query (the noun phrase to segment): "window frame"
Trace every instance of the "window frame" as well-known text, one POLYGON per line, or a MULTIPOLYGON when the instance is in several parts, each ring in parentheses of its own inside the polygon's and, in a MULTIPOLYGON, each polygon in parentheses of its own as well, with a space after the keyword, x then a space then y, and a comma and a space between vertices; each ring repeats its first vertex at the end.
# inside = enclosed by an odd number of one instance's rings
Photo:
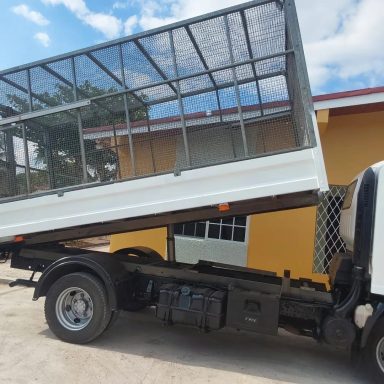
POLYGON ((199 241, 226 242, 233 244, 241 244, 248 245, 249 225, 250 216, 236 216, 229 218, 222 218, 203 221, 199 221, 187 223, 178 224, 183 226, 183 234, 178 233, 177 234, 175 230, 175 236, 183 238, 187 238, 192 239, 199 241), (234 240, 234 228, 245 228, 244 240, 240 241, 234 240), (228 227, 232 228, 232 232, 231 239, 222 239, 221 236, 223 227, 228 227), (184 235, 185 224, 195 224, 195 228, 194 235, 184 235), (209 236, 209 232, 210 226, 219 226, 219 237, 217 238, 209 236), (197 228, 197 223, 205 223, 205 230, 204 237, 200 236, 196 236, 197 228), (235 223, 235 219, 240 217, 245 217, 245 225, 240 225, 235 223), (223 224, 223 220, 232 219, 232 224, 223 224), (219 223, 212 221, 214 220, 219 220, 219 223))

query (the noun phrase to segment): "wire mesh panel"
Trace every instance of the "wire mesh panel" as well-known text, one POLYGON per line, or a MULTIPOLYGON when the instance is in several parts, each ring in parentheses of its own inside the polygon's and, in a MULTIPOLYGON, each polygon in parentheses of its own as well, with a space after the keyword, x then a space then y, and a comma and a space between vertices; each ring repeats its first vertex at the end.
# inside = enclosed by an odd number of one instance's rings
POLYGON ((39 110, 73 102, 75 101, 72 84, 70 83, 57 72, 47 66, 43 67, 34 67, 30 69, 31 94, 32 98, 32 110, 39 110))
POLYGON ((297 24, 296 16, 292 12, 291 1, 257 0, 249 3, 190 20, 21 67, 0 72, 0 129, 3 141, 11 143, 0 154, 2 180, 8 178, 6 184, 15 186, 1 192, 4 198, 94 183, 103 183, 173 172, 177 174, 184 170, 252 158, 315 146, 312 123, 308 116, 308 103, 303 92, 303 69, 297 65, 302 60, 299 37, 295 32, 297 24), (21 133, 16 129, 9 129, 13 115, 24 125, 21 133))
POLYGON ((48 165, 47 158, 54 155, 48 151, 48 149, 46 141, 47 139, 45 131, 39 128, 32 122, 25 126, 25 138, 27 153, 28 151, 26 162, 28 165, 29 189, 25 192, 29 193, 48 191, 53 183, 48 172, 48 165))
POLYGON ((339 233, 341 208, 342 207, 343 199, 348 186, 330 185, 330 190, 326 194, 317 211, 316 228, 313 271, 316 273, 326 274, 328 271, 330 263, 334 254, 340 252, 345 252, 345 245, 339 233))
POLYGON ((16 115, 30 111, 29 95, 27 77, 27 71, 18 71, 20 72, 13 73, 6 75, 0 76, 0 102, 1 114, 2 118, 16 115))
POLYGON ((20 126, 16 126, 3 132, 4 133, 3 138, 3 170, 4 182, 2 182, 2 194, 11 195, 22 195, 27 193, 27 185, 25 163, 26 156, 25 155, 25 146, 23 140, 23 134, 20 126))
POLYGON ((77 120, 77 111, 69 111, 44 116, 26 121, 25 125, 28 144, 29 160, 30 170, 34 172, 36 178, 32 180, 32 190, 29 192, 41 192, 52 189, 64 188, 81 184, 83 182, 82 173, 82 161, 77 120))

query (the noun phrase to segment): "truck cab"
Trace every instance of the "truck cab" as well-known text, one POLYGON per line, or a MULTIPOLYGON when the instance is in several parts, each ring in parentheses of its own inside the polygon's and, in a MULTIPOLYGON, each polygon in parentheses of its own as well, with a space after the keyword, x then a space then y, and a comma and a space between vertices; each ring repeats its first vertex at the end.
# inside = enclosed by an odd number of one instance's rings
POLYGON ((384 253, 384 239, 382 234, 384 226, 384 162, 379 162, 369 167, 359 174, 350 184, 345 195, 342 208, 340 222, 340 234, 346 245, 346 253, 334 255, 330 269, 330 282, 335 303, 332 316, 332 320, 326 319, 323 324, 323 335, 328 343, 335 344, 336 339, 350 338, 350 345, 359 352, 360 361, 367 366, 366 372, 380 383, 384 377, 384 253), (329 333, 334 337, 327 340, 329 333))
POLYGON ((384 295, 384 260, 383 253, 384 239, 382 235, 384 224, 384 161, 371 166, 357 176, 353 182, 349 185, 343 204, 340 223, 340 234, 346 245, 347 251, 353 256, 353 264, 361 267, 365 269, 366 276, 370 283, 370 293, 380 295, 384 295))

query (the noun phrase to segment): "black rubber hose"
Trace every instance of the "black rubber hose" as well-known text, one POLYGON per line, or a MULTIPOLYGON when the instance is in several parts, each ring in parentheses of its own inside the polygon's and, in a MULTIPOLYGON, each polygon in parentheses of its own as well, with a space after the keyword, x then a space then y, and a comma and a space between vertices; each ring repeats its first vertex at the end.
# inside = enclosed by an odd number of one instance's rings
POLYGON ((361 291, 361 281, 356 281, 353 286, 351 293, 344 302, 334 308, 335 315, 345 318, 349 313, 356 305, 360 297, 361 291))
POLYGON ((353 295, 355 290, 356 290, 358 281, 354 281, 350 290, 348 293, 347 297, 340 303, 339 303, 334 306, 334 310, 340 309, 339 308, 344 306, 350 300, 353 295))

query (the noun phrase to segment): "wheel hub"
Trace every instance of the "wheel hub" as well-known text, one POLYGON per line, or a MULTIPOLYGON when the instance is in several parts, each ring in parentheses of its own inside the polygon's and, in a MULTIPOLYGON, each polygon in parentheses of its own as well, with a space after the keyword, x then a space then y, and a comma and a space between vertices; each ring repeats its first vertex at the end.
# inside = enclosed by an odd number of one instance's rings
POLYGON ((79 301, 75 301, 73 305, 73 309, 74 313, 80 316, 86 311, 86 303, 82 300, 77 300, 79 301))
POLYGON ((71 309, 74 313, 74 314, 80 318, 87 318, 89 315, 90 303, 88 302, 90 301, 85 298, 83 293, 77 293, 74 297, 72 301, 72 304, 71 309))
POLYGON ((58 297, 56 304, 56 316, 62 326, 69 330, 81 330, 87 326, 93 317, 93 306, 92 299, 86 291, 80 288, 72 287, 63 291, 58 297))

